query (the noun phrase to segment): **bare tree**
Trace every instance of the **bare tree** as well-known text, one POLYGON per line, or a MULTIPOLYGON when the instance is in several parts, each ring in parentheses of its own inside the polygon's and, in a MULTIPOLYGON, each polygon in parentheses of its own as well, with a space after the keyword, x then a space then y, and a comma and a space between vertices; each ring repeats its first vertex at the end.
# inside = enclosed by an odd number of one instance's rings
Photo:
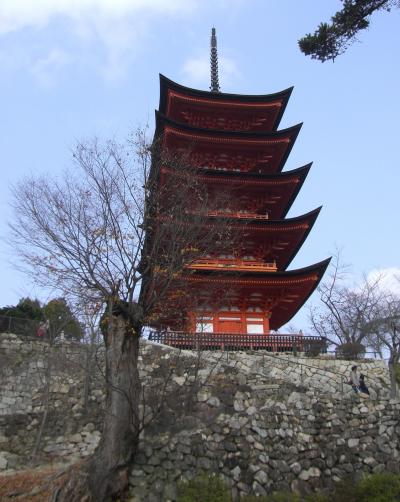
POLYGON ((339 250, 333 257, 329 278, 318 287, 320 305, 313 305, 310 309, 310 315, 311 329, 317 334, 326 338, 329 343, 337 347, 346 344, 359 346, 366 341, 369 332, 367 328, 378 316, 381 294, 379 287, 380 277, 370 282, 366 277, 355 287, 349 286, 347 282, 347 271, 348 267, 342 264, 339 250))
POLYGON ((227 220, 215 218, 212 225, 208 216, 210 208, 206 187, 198 180, 195 170, 182 158, 176 158, 159 148, 148 148, 142 131, 138 131, 126 145, 111 141, 102 146, 97 140, 78 144, 73 154, 75 166, 60 177, 33 177, 25 179, 14 188, 14 204, 15 218, 11 225, 11 241, 25 269, 39 285, 59 290, 70 297, 83 299, 87 303, 99 303, 103 308, 101 327, 105 345, 107 396, 102 439, 93 457, 81 470, 80 479, 69 481, 58 496, 58 500, 78 501, 87 494, 89 500, 99 501, 114 497, 127 486, 128 468, 136 449, 138 439, 140 383, 137 365, 140 336, 143 326, 156 323, 158 318, 165 317, 166 304, 171 308, 176 303, 168 301, 178 282, 180 294, 186 285, 179 278, 186 266, 207 250, 211 251, 230 238, 227 220))
POLYGON ((400 298, 393 293, 384 291, 382 295, 379 307, 379 314, 376 319, 371 322, 367 327, 367 337, 370 345, 384 357, 388 355, 388 364, 391 387, 391 393, 392 397, 398 396, 397 374, 397 370, 399 366, 400 356, 400 298))

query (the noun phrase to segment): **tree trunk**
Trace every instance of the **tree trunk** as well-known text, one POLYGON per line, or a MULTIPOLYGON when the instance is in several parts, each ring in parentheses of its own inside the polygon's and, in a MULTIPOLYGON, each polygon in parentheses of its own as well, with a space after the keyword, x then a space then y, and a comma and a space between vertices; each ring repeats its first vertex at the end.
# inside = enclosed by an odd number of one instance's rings
POLYGON ((138 359, 140 326, 132 326, 132 322, 120 311, 112 314, 108 319, 103 333, 106 347, 106 377, 107 391, 104 423, 101 442, 94 455, 89 467, 89 484, 92 500, 100 502, 116 496, 126 488, 128 483, 128 469, 137 447, 139 424, 139 407, 140 385, 137 363, 138 359))
POLYGON ((389 369, 390 384, 391 392, 391 398, 396 398, 398 394, 397 385, 396 364, 395 359, 392 355, 389 359, 388 363, 389 369))

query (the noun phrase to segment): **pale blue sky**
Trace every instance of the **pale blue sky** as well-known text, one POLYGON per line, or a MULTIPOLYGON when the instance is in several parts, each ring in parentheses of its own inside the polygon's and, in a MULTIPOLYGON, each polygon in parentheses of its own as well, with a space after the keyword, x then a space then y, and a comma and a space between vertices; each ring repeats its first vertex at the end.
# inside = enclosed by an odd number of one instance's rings
MULTIPOLYGON (((6 220, 12 218, 9 209, 10 185, 28 173, 55 173, 70 164, 70 150, 76 140, 94 136, 124 138, 135 126, 149 122, 152 129, 159 96, 158 72, 182 84, 207 90, 209 85, 209 38, 212 25, 217 29, 220 63, 220 82, 223 91, 250 94, 274 93, 294 84, 294 89, 281 124, 282 128, 305 122, 284 169, 294 169, 314 160, 313 167, 289 215, 302 214, 322 204, 323 209, 311 233, 290 268, 307 266, 330 256, 336 245, 343 247, 346 261, 353 263, 357 273, 399 268, 399 249, 398 196, 400 184, 398 152, 400 104, 399 89, 400 10, 374 15, 370 27, 351 48, 334 63, 320 63, 303 56, 298 49, 297 40, 333 14, 342 4, 336 0, 0 0, 0 146, 1 150, 0 235, 6 236, 6 220)), ((21 296, 38 294, 27 280, 12 269, 5 247, 1 245, 0 306, 15 303, 21 296)), ((305 323, 304 312, 293 321, 296 325, 305 323)))

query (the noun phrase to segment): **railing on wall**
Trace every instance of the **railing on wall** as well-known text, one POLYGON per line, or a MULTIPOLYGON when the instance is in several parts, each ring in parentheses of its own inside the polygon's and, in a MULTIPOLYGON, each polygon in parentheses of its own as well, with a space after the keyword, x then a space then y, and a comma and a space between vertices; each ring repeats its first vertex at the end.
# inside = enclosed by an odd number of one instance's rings
POLYGON ((208 350, 263 350, 273 352, 306 352, 317 353, 326 352, 327 346, 326 339, 321 337, 296 334, 270 334, 266 335, 226 333, 192 333, 173 331, 152 331, 149 335, 149 340, 159 343, 183 349, 208 350))
POLYGON ((266 271, 266 270, 275 272, 277 269, 276 262, 264 262, 251 260, 231 259, 232 260, 224 259, 215 259, 197 258, 192 264, 188 265, 188 268, 199 269, 199 268, 214 269, 226 268, 241 269, 259 270, 266 271))
POLYGON ((253 219, 268 220, 269 218, 268 214, 261 215, 257 213, 247 212, 230 211, 226 211, 220 210, 222 211, 209 211, 208 214, 210 216, 217 216, 221 217, 221 216, 238 218, 241 219, 253 219))
POLYGON ((20 318, 9 316, 4 316, 0 315, 0 333, 12 333, 17 335, 30 336, 37 336, 40 323, 40 321, 30 319, 20 318))

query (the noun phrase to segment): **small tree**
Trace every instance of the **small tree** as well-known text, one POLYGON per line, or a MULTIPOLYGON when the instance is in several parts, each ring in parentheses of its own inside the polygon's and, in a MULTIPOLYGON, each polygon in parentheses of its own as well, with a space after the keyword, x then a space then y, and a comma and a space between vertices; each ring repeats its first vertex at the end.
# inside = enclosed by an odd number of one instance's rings
POLYGON ((392 293, 388 292, 384 292, 382 296, 379 308, 379 315, 367 328, 369 342, 372 347, 383 356, 388 355, 388 363, 392 397, 398 396, 397 374, 400 358, 400 298, 392 293))
POLYGON ((41 286, 54 287, 70 297, 82 299, 85 304, 101 304, 104 312, 101 325, 105 346, 107 395, 102 439, 93 457, 85 468, 65 486, 57 500, 79 500, 88 494, 91 500, 103 500, 117 495, 127 485, 129 465, 135 452, 138 438, 140 382, 137 365, 140 335, 144 326, 163 314, 163 306, 171 294, 171 289, 187 265, 206 250, 212 250, 229 239, 229 225, 216 219, 213 225, 207 215, 210 208, 206 187, 196 178, 196 170, 182 158, 176 158, 158 148, 151 151, 145 141, 143 132, 139 131, 125 146, 111 141, 102 146, 96 141, 78 144, 74 151, 75 169, 66 171, 61 178, 33 177, 20 182, 14 189, 14 203, 15 219, 11 225, 11 242, 25 265, 25 269, 41 286), (197 210, 189 213, 190 206, 197 210))
POLYGON ((9 331, 15 334, 31 336, 35 334, 40 321, 43 321, 43 314, 41 305, 39 301, 28 298, 21 298, 16 306, 6 306, 0 309, 0 332, 5 332, 9 331))
POLYGON ((71 309, 64 298, 57 298, 52 300, 51 300, 44 306, 43 311, 44 316, 57 336, 64 334, 65 338, 78 340, 82 338, 84 329, 71 310, 71 309))
POLYGON ((310 308, 310 315, 311 329, 318 335, 326 338, 329 343, 337 347, 343 346, 349 349, 362 346, 367 339, 371 325, 379 316, 379 309, 382 293, 379 287, 380 277, 371 282, 364 278, 357 287, 351 287, 346 284, 347 275, 346 271, 347 267, 341 264, 339 251, 333 257, 330 276, 318 288, 320 303, 319 307, 315 305, 310 308))

